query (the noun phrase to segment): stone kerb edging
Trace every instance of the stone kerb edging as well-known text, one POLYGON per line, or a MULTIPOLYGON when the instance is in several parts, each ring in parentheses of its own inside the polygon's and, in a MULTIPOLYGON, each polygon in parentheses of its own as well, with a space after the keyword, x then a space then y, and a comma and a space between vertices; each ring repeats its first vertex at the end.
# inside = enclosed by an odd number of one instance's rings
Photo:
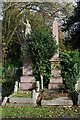
POLYGON ((19 103, 23 104, 28 103, 33 103, 32 98, 22 97, 14 97, 12 96, 16 93, 14 93, 10 95, 9 98, 9 102, 12 103, 19 103))
POLYGON ((8 96, 7 98, 6 96, 2 102, 1 106, 5 106, 8 100, 8 96))
POLYGON ((10 96, 6 97, 4 97, 3 102, 2 100, 1 106, 5 106, 9 99, 10 98, 12 97, 14 93, 13 92, 10 96))
POLYGON ((8 96, 4 97, 4 98, 1 104, 1 106, 5 106, 10 97, 15 93, 11 94, 11 95, 7 97, 8 96))

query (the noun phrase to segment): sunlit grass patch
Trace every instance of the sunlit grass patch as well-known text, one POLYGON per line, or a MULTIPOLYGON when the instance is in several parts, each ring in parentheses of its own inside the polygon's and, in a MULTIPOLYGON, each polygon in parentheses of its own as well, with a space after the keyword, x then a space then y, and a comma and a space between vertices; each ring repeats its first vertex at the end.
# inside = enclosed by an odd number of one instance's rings
POLYGON ((32 97, 32 93, 29 91, 30 92, 19 91, 15 93, 11 96, 14 97, 27 97, 31 98, 32 97))
POLYGON ((41 117, 40 118, 42 117, 47 118, 45 117, 49 118, 62 117, 68 116, 69 117, 75 117, 79 118, 80 116, 80 107, 74 108, 75 107, 70 107, 58 106, 54 106, 40 107, 28 107, 24 106, 26 107, 2 107, 2 117, 21 117, 32 118, 36 117, 37 118, 41 117))

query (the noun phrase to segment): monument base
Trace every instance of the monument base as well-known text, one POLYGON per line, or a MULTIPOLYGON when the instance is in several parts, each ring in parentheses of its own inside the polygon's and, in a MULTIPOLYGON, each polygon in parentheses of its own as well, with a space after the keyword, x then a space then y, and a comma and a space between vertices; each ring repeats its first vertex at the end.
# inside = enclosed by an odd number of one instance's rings
POLYGON ((57 78, 51 77, 50 82, 48 86, 48 89, 52 89, 56 90, 60 88, 62 84, 62 77, 57 78))
POLYGON ((22 91, 26 90, 24 91, 35 89, 36 88, 36 84, 34 80, 34 77, 32 76, 21 76, 19 86, 19 90, 24 90, 22 91))
POLYGON ((59 66, 60 62, 59 58, 59 54, 57 53, 51 58, 50 63, 51 61, 51 76, 50 81, 48 85, 48 89, 52 89, 55 90, 60 89, 61 86, 63 82, 62 83, 61 71, 58 66, 59 66))
POLYGON ((59 84, 54 83, 50 83, 48 86, 48 89, 53 90, 58 90, 62 84, 60 83, 61 84, 57 83, 59 84))

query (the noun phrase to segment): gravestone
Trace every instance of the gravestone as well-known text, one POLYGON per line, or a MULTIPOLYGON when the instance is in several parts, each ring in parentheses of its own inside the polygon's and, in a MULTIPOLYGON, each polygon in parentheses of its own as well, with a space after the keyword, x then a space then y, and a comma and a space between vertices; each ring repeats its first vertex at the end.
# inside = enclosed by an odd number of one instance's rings
MULTIPOLYGON (((50 89, 59 89, 62 83, 61 70, 56 66, 60 63, 59 56, 59 50, 56 51, 58 52, 54 55, 53 56, 50 61, 51 63, 51 76, 50 81, 48 87, 50 89)), ((54 38, 55 37, 56 42, 57 46, 59 44, 58 41, 58 24, 56 20, 53 22, 53 32, 52 30, 53 34, 54 38)))
POLYGON ((28 57, 24 57, 23 64, 23 68, 22 72, 23 70, 22 74, 23 74, 20 78, 19 89, 22 90, 30 90, 35 89, 36 85, 34 76, 33 75, 32 66, 32 62, 30 58, 28 57))

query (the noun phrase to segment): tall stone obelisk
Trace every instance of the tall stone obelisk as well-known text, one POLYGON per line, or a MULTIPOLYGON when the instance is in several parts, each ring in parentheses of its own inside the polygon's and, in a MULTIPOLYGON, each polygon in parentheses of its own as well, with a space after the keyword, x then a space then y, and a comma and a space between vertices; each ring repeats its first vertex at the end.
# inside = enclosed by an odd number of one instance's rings
MULTIPOLYGON (((51 63, 51 76, 50 81, 48 87, 48 89, 59 89, 61 84, 62 84, 61 70, 56 66, 60 63, 59 56, 59 48, 56 53, 55 52, 55 56, 54 54, 50 61, 51 63)), ((58 38, 58 22, 55 20, 54 19, 53 26, 53 30, 52 28, 53 32, 52 30, 53 36, 54 38, 55 36, 56 44, 59 45, 58 38)))
POLYGON ((53 30, 52 28, 53 32, 52 30, 53 35, 55 38, 57 44, 59 44, 58 41, 58 22, 55 20, 54 19, 53 26, 53 30))

